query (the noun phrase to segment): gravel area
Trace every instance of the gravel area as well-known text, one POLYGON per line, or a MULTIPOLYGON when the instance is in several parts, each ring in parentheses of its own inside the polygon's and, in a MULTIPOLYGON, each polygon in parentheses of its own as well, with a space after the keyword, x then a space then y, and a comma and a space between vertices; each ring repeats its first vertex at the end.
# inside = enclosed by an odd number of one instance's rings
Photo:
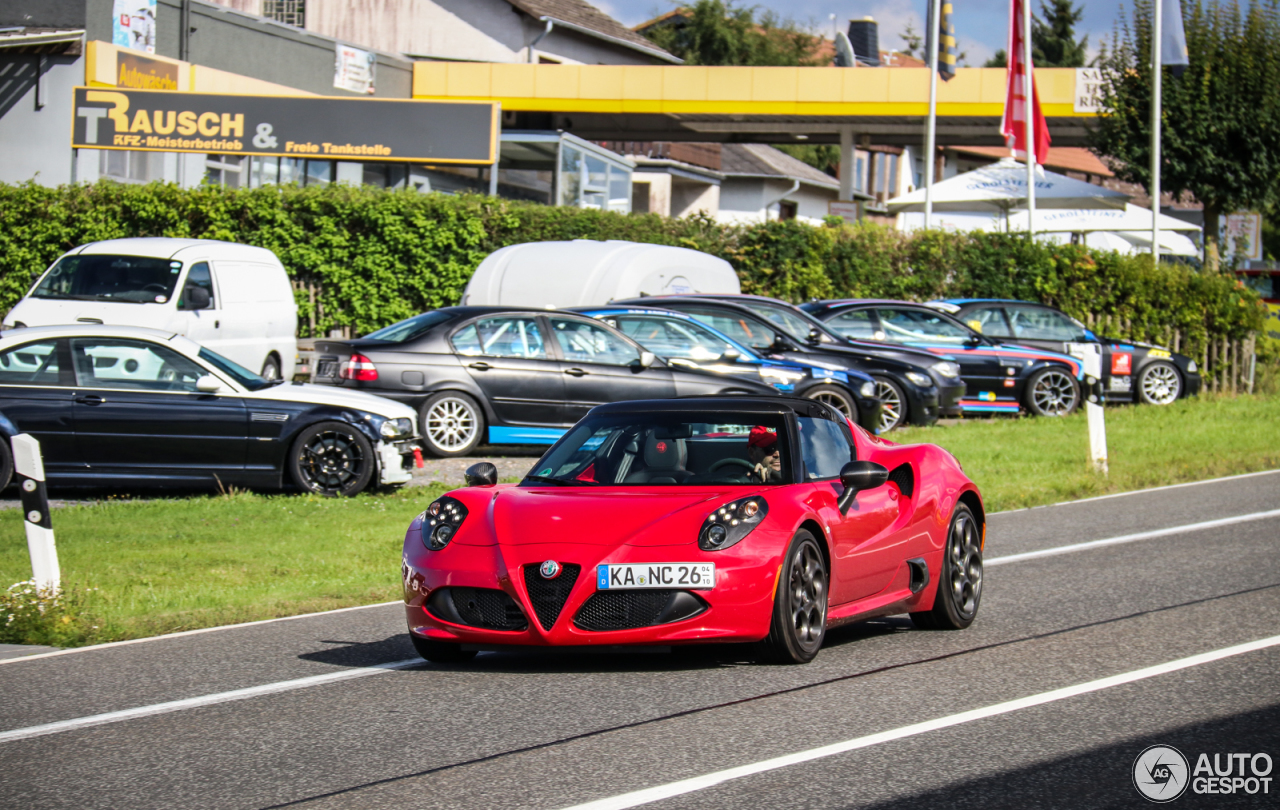
POLYGON ((497 467, 499 481, 523 477, 545 450, 545 447, 513 448, 508 446, 496 447, 480 446, 471 456, 443 459, 425 457, 423 469, 413 468, 413 481, 408 486, 418 486, 436 483, 443 483, 463 486, 464 471, 474 464, 485 461, 491 462, 497 467))

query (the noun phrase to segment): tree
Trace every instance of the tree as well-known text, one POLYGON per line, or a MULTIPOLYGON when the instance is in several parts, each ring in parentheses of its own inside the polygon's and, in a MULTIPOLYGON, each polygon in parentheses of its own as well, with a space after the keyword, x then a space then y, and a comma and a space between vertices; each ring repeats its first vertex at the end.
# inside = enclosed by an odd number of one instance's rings
MULTIPOLYGON (((1268 210, 1280 206, 1280 53, 1280 0, 1254 0, 1245 14, 1234 0, 1183 0, 1184 24, 1190 65, 1179 79, 1166 70, 1162 82, 1162 189, 1176 197, 1188 191, 1204 206, 1205 267, 1216 271, 1220 264, 1218 229, 1223 215, 1238 210, 1268 210)), ((1092 139, 1093 150, 1121 161, 1116 175, 1150 190, 1152 71, 1150 61, 1152 0, 1138 0, 1131 14, 1122 19, 1102 67, 1102 109, 1092 139)))
POLYGON ((1041 0, 1039 15, 1033 17, 1032 36, 1032 59, 1035 67, 1081 67, 1085 66, 1088 40, 1087 35, 1078 40, 1075 39, 1075 26, 1083 18, 1083 10, 1076 7, 1072 0, 1051 0, 1047 3, 1041 0))
POLYGON ((901 38, 906 46, 900 51, 910 57, 917 58, 917 52, 921 52, 920 58, 927 59, 927 54, 923 53, 924 49, 924 42, 923 37, 914 27, 913 22, 908 21, 904 32, 899 34, 900 40, 901 38))
POLYGON ((791 19, 781 19, 771 12, 766 12, 757 19, 755 6, 741 6, 737 0, 697 0, 692 5, 682 8, 679 16, 662 25, 652 27, 641 32, 660 47, 693 65, 779 66, 810 66, 819 64, 823 59, 817 53, 821 38, 807 32, 791 19))
POLYGON ((989 68, 1007 68, 1007 53, 1005 49, 998 49, 993 56, 985 62, 983 66, 989 68))

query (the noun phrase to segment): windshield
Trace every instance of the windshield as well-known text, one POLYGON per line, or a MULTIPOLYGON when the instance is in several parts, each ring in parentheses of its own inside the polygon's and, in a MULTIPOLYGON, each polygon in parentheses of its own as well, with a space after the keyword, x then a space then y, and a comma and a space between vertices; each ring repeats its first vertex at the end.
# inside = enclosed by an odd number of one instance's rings
POLYGON ((621 315, 607 320, 615 322, 618 329, 648 350, 665 359, 677 358, 698 361, 711 361, 720 359, 728 352, 736 352, 746 360, 754 359, 744 347, 736 346, 706 327, 696 322, 658 316, 634 315, 621 315))
POLYGON ((79 255, 64 257, 51 268, 31 294, 32 298, 115 301, 134 303, 165 303, 169 301, 182 268, 182 262, 159 258, 115 255, 79 255))
POLYGON ((954 344, 959 345, 978 339, 977 334, 939 313, 910 309, 879 309, 877 311, 887 340, 900 343, 916 343, 921 342, 954 344))
POLYGON ((784 419, 779 413, 746 417, 721 413, 654 414, 587 417, 551 448, 527 476, 524 483, 536 484, 551 483, 566 486, 642 485, 658 486, 751 485, 792 483, 790 457, 784 419))
POLYGON ((396 343, 403 343, 421 336, 433 327, 452 319, 453 314, 437 310, 421 314, 380 329, 365 336, 367 338, 383 340, 396 343))
POLYGON ((803 341, 808 339, 810 332, 816 329, 819 333, 821 342, 833 342, 820 322, 787 307, 765 304, 749 301, 742 301, 744 305, 754 312, 781 327, 796 338, 803 341))
POLYGON ((283 380, 269 381, 228 359, 206 348, 201 348, 198 354, 199 358, 214 366, 250 391, 255 391, 278 384, 282 384, 283 380))

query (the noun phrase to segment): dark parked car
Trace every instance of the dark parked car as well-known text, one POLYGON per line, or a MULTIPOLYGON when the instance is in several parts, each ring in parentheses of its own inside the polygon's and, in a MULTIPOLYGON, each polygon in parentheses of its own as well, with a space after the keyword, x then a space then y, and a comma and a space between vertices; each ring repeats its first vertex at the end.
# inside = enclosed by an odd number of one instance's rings
POLYGON ((806 303, 801 307, 839 334, 893 342, 925 349, 938 356, 958 363, 967 389, 961 404, 966 413, 1001 412, 1016 413, 1023 407, 1037 416, 1061 416, 1073 412, 1081 402, 1082 361, 1064 354, 1008 343, 986 336, 947 314, 927 305, 888 300, 835 300, 806 303))
POLYGON ((425 449, 437 457, 462 456, 481 444, 551 444, 596 405, 608 402, 708 394, 779 394, 773 387, 751 379, 730 379, 694 369, 673 368, 612 327, 580 314, 558 311, 474 306, 444 308, 415 316, 355 340, 317 340, 312 381, 325 385, 356 388, 404 402, 418 410, 425 449))
POLYGON ((1181 397, 1194 396, 1199 392, 1202 382, 1196 362, 1188 356, 1176 353, 1165 347, 1098 336, 1079 322, 1059 310, 1045 305, 1023 301, 988 299, 955 299, 928 302, 928 305, 953 315, 988 337, 1013 340, 1020 344, 1069 354, 1073 343, 1096 343, 1102 348, 1102 382, 1107 399, 1113 401, 1135 401, 1156 405, 1168 405, 1181 397))
POLYGON ((797 361, 771 360, 758 357, 747 347, 689 315, 669 310, 635 307, 575 307, 578 311, 614 326, 674 367, 695 368, 726 377, 746 377, 764 381, 784 393, 827 403, 873 433, 879 432, 882 424, 881 404, 876 396, 876 381, 870 376, 851 369, 840 371, 797 361), (855 415, 842 410, 848 401, 856 403, 855 415))
POLYGON ((276 487, 291 483, 305 490, 327 495, 352 495, 370 486, 407 483, 411 476, 406 467, 416 443, 416 413, 399 403, 360 392, 266 380, 187 338, 165 331, 123 326, 79 325, 12 329, 0 333, 0 487, 8 483, 13 468, 8 439, 20 432, 33 435, 40 443, 47 479, 52 485, 178 487, 226 485, 276 487))
POLYGON ((959 415, 959 402, 964 391, 958 365, 912 348, 861 341, 848 341, 802 311, 776 299, 744 295, 691 295, 653 297, 613 303, 646 305, 680 311, 700 319, 767 358, 802 362, 870 374, 877 382, 877 396, 882 403, 881 432, 887 431, 901 424, 929 425, 943 415, 959 415))

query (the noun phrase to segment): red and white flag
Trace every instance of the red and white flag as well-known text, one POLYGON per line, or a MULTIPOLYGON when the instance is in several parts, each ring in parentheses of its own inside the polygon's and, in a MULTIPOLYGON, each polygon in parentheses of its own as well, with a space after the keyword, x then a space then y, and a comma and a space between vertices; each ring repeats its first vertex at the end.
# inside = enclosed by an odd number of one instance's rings
POLYGON ((1007 93, 1001 130, 1016 157, 1026 159, 1026 101, 1024 91, 1024 76, 1029 71, 1032 77, 1032 92, 1034 152, 1037 163, 1041 164, 1045 162, 1051 139, 1040 105, 1034 79, 1034 66, 1024 61, 1023 15, 1023 0, 1011 0, 1011 25, 1007 55, 1007 93))

